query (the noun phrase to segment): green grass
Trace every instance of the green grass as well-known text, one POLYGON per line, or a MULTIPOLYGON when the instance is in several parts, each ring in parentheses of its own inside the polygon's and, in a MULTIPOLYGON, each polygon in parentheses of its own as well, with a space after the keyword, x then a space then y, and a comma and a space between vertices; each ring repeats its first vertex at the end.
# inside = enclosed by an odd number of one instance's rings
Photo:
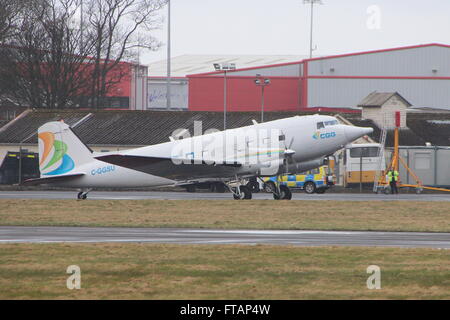
POLYGON ((248 229, 301 229, 324 230, 366 230, 450 232, 450 212, 448 202, 379 201, 367 202, 335 201, 273 201, 269 200, 235 201, 187 200, 100 200, 90 201, 62 200, 17 200, 1 199, 0 204, 0 225, 45 226, 112 226, 135 227, 181 227, 225 229, 229 228, 248 229))
POLYGON ((450 299, 450 251, 427 249, 359 248, 339 248, 335 247, 307 248, 283 246, 192 245, 118 244, 9 244, 0 246, 0 299, 450 299), (69 265, 78 265, 81 269, 81 290, 68 290, 66 286, 66 270, 69 265), (365 286, 368 275, 365 268, 374 264, 381 268, 381 290, 370 290, 365 286))

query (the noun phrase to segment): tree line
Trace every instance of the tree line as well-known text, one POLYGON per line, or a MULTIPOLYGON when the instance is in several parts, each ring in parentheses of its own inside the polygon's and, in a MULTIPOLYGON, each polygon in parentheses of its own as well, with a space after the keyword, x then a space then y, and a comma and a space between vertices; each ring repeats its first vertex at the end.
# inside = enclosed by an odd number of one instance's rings
POLYGON ((162 21, 158 13, 166 4, 168 0, 0 0, 0 95, 7 97, 21 104, 37 108, 57 109, 82 107, 87 108, 99 108, 108 106, 107 97, 114 92, 118 83, 130 73, 123 61, 135 61, 137 52, 141 48, 155 50, 161 46, 160 42, 152 36, 152 31, 160 26, 162 21))

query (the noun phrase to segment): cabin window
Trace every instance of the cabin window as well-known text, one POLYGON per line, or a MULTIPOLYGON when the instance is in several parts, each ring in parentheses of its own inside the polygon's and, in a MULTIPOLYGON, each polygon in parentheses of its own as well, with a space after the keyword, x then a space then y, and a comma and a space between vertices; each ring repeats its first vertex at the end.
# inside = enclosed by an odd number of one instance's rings
POLYGON ((317 125, 317 129, 321 129, 326 127, 325 126, 323 122, 318 122, 317 125))
POLYGON ((285 135, 280 135, 279 137, 279 141, 285 141, 285 135))
POLYGON ((327 126, 332 126, 337 125, 339 124, 337 120, 331 120, 333 121, 328 121, 324 122, 324 125, 327 126))

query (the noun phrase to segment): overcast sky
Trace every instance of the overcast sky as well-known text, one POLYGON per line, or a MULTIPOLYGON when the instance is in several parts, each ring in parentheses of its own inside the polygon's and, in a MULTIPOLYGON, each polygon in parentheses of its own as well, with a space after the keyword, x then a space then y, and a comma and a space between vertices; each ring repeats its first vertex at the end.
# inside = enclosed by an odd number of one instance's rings
MULTIPOLYGON (((310 5, 304 5, 302 0, 172 0, 172 57, 187 54, 278 55, 309 55, 310 5)), ((450 0, 380 0, 376 1, 360 0, 322 0, 324 4, 315 6, 314 15, 314 43, 317 47, 314 55, 326 55, 435 42, 450 44, 450 0)), ((147 64, 153 61, 163 60, 167 57, 165 44, 159 51, 141 54, 141 63, 147 64)), ((167 28, 165 26, 153 34, 166 44, 167 28)), ((160 13, 167 17, 167 8, 160 13)))

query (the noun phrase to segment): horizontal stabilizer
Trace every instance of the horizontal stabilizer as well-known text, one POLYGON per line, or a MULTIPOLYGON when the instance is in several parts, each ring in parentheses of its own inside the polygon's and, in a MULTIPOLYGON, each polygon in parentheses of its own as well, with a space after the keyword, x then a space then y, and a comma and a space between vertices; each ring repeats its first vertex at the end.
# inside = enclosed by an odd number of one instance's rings
POLYGON ((32 186, 44 184, 53 183, 63 182, 70 181, 85 175, 85 173, 72 173, 74 174, 63 175, 51 177, 47 177, 34 179, 30 179, 23 182, 22 183, 21 185, 28 186, 32 186))

